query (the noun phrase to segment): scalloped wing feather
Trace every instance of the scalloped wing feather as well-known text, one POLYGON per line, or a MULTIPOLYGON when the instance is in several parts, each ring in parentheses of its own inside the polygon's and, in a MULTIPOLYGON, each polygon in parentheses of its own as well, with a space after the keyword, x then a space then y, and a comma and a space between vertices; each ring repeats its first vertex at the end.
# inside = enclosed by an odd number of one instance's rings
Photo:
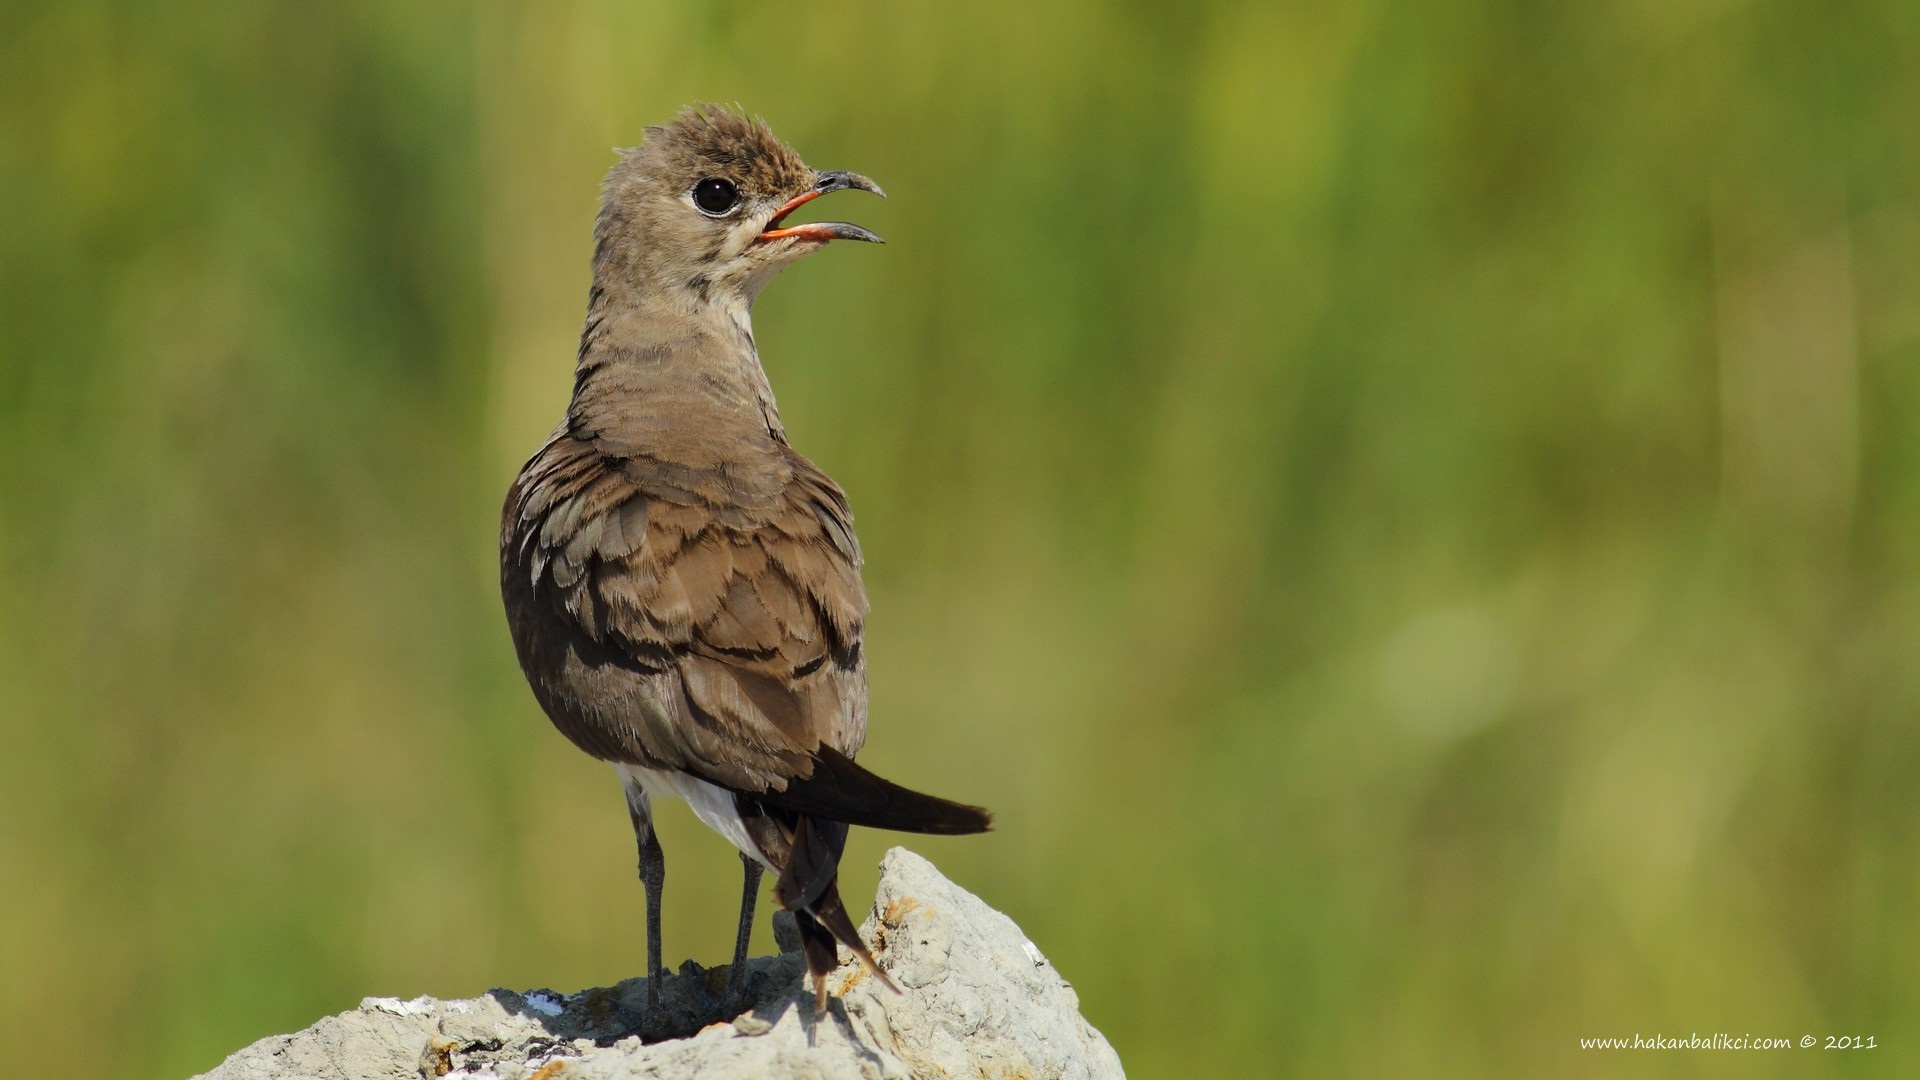
POLYGON ((503 573, 526 584, 507 580, 510 610, 517 594, 537 610, 539 633, 579 636, 565 649, 523 651, 523 661, 557 724, 588 752, 635 765, 682 768, 743 791, 781 790, 789 779, 811 775, 814 752, 824 744, 850 755, 865 738, 865 680, 859 645, 866 609, 857 545, 843 494, 813 464, 783 447, 791 480, 760 509, 714 511, 727 498, 727 478, 679 471, 650 491, 643 460, 603 458, 593 447, 562 432, 531 460, 508 498, 503 535, 503 573), (611 666, 639 685, 611 694, 585 681, 617 678, 611 666), (595 658, 573 670, 565 660, 595 658))

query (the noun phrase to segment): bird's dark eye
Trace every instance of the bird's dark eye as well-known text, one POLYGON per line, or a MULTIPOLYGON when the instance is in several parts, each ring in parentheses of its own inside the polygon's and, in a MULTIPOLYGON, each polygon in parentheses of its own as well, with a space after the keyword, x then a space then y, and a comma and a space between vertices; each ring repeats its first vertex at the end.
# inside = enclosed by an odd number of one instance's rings
POLYGON ((703 213, 716 216, 724 214, 731 210, 738 204, 739 198, 736 186, 732 182, 720 178, 710 177, 700 180, 693 189, 692 198, 696 205, 703 213))

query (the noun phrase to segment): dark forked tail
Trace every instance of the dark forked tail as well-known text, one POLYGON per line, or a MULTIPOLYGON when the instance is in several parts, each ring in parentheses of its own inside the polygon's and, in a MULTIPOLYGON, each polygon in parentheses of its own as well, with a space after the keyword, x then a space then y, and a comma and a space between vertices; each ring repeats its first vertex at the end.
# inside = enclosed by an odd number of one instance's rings
POLYGON ((791 779, 784 790, 734 794, 735 804, 751 837, 778 874, 773 896, 794 917, 816 993, 816 1013, 825 1013, 826 976, 839 965, 835 942, 846 946, 879 981, 897 993, 899 989, 879 967, 860 936, 837 891, 837 873, 850 825, 927 834, 957 835, 989 831, 993 819, 987 810, 912 791, 879 777, 836 750, 823 746, 814 753, 814 768, 808 777, 791 779))
POLYGON ((836 942, 846 946, 881 983, 898 993, 900 988, 881 970, 858 933, 837 890, 837 871, 849 827, 844 823, 816 818, 759 802, 755 797, 736 794, 735 803, 750 834, 778 873, 773 894, 784 910, 793 913, 816 996, 816 1015, 824 1015, 827 995, 825 978, 839 965, 836 942))
POLYGON ((816 995, 816 1014, 825 1014, 826 976, 839 965, 835 943, 844 944, 879 981, 898 994, 900 988, 878 967, 845 908, 837 889, 837 869, 847 833, 846 824, 798 816, 792 835, 792 856, 773 887, 776 900, 794 914, 816 995))

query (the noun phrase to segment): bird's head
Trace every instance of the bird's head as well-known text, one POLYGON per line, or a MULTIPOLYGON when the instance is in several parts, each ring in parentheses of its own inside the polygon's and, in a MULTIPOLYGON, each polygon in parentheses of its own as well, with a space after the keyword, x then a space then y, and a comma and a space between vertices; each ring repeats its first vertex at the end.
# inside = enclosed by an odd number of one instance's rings
POLYGON ((620 278, 636 287, 679 297, 690 303, 737 302, 749 304, 778 270, 838 238, 880 243, 882 238, 859 226, 843 222, 820 222, 788 226, 783 219, 808 201, 839 189, 856 188, 885 195, 875 183, 856 173, 815 171, 761 122, 719 107, 690 108, 668 125, 649 127, 642 145, 627 152, 607 176, 597 228, 596 274, 620 278))

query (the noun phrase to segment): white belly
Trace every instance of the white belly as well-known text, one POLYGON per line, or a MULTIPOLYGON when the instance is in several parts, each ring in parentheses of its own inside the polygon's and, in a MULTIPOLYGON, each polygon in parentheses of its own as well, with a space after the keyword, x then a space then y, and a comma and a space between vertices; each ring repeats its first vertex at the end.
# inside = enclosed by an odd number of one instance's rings
POLYGON ((653 770, 627 764, 615 764, 614 768, 625 784, 638 786, 648 797, 671 796, 685 801, 699 819, 745 854, 771 869, 771 865, 751 839, 735 806, 732 793, 713 784, 680 772, 653 770))

